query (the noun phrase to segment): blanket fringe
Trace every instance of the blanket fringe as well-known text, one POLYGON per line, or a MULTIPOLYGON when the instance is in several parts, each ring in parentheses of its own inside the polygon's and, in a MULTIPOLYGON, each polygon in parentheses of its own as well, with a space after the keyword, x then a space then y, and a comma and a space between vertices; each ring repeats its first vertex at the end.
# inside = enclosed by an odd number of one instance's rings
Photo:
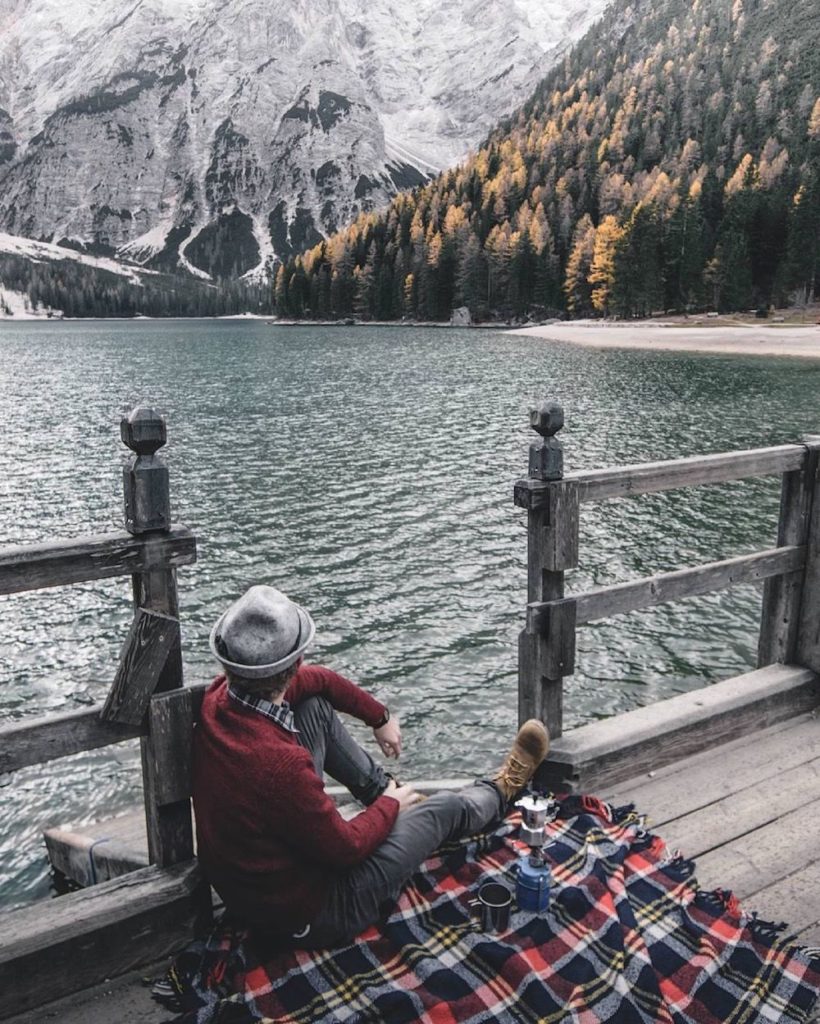
MULTIPOLYGON (((693 876, 696 864, 694 860, 685 858, 682 854, 679 853, 664 865, 664 869, 667 874, 681 882, 687 880, 693 876)), ((729 895, 735 904, 724 904, 729 912, 733 912, 733 907, 738 903, 730 892, 729 895)))
POLYGON ((748 916, 747 925, 754 935, 764 941, 772 941, 780 934, 784 932, 788 925, 785 921, 777 923, 760 918, 755 911, 748 916))
POLYGON ((703 903, 709 904, 719 909, 724 909, 730 914, 735 917, 740 917, 741 911, 739 901, 733 892, 727 889, 718 888, 714 890, 698 890, 696 894, 696 900, 703 903))

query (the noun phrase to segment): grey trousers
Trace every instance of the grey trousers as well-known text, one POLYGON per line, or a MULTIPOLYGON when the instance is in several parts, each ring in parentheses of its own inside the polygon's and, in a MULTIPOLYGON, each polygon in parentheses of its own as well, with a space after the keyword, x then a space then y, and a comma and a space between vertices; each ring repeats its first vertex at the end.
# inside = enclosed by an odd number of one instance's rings
MULTIPOLYGON (((308 934, 294 941, 296 945, 306 948, 322 948, 346 943, 367 927, 387 915, 396 901, 403 886, 423 861, 445 842, 481 831, 505 815, 506 801, 492 782, 482 780, 458 793, 441 792, 401 812, 387 838, 368 859, 334 876, 326 903, 312 923, 308 934)), ((358 798, 369 804, 382 792, 388 782, 385 773, 352 738, 326 699, 313 697, 293 709, 301 742, 311 753, 318 773, 325 771, 358 798)))

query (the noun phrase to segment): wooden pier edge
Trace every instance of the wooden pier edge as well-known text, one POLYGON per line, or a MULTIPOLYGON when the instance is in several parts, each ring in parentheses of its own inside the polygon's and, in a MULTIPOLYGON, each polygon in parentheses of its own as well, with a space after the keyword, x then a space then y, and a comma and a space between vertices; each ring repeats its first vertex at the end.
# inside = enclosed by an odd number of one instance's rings
POLYGON ((595 792, 650 771, 657 770, 691 755, 805 713, 820 708, 820 677, 811 670, 800 666, 773 664, 651 705, 582 726, 565 734, 552 743, 548 759, 538 774, 538 783, 556 791, 595 792))
POLYGON ((172 954, 210 917, 210 894, 194 861, 163 868, 153 865, 50 902, 44 915, 42 902, 4 914, 0 942, 0 1019, 4 1019, 91 986, 103 978, 112 977, 172 954))

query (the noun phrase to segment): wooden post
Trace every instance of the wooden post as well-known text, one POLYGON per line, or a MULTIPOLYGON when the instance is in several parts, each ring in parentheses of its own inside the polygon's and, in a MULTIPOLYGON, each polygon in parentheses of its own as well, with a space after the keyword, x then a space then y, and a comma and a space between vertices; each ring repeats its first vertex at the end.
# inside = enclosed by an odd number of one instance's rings
POLYGON ((814 435, 806 439, 807 454, 805 487, 808 494, 804 500, 808 508, 807 516, 806 559, 799 602, 799 617, 794 646, 794 662, 820 674, 820 437, 814 435))
MULTIPOLYGON (((514 503, 528 510, 528 602, 542 602, 564 597, 564 571, 577 565, 579 505, 577 488, 573 482, 563 480, 563 448, 554 436, 564 425, 563 408, 555 402, 543 402, 530 411, 530 426, 541 436, 529 446, 529 476, 515 484, 514 503)), ((552 616, 545 627, 530 614, 526 626, 519 636, 519 723, 534 716, 546 723, 554 739, 562 733, 563 677, 572 673, 574 664, 575 630, 575 605, 569 600, 552 616)))
MULTIPOLYGON (((766 580, 764 587, 758 647, 758 668, 775 663, 792 664, 796 661, 804 584, 809 568, 808 559, 804 569, 766 580)), ((806 443, 806 452, 802 468, 783 473, 777 541, 778 547, 790 545, 803 546, 808 544, 812 517, 820 444, 811 441, 806 443)))
MULTIPOLYGON (((141 739, 144 794, 149 861, 162 867, 193 858, 193 838, 189 797, 167 803, 161 796, 169 790, 164 775, 181 770, 167 737, 193 728, 189 701, 175 704, 176 714, 186 719, 174 722, 173 729, 165 728, 167 715, 159 719, 149 711, 149 733, 141 739), (164 728, 156 728, 160 720, 164 728)), ((165 420, 149 406, 139 406, 120 422, 122 441, 135 453, 124 468, 125 526, 129 533, 137 535, 166 534, 171 525, 168 471, 158 451, 167 440, 165 420)), ((132 576, 135 613, 142 609, 179 619, 175 569, 150 569, 132 576)), ((160 674, 156 692, 168 692, 184 686, 180 638, 176 634, 160 674)))

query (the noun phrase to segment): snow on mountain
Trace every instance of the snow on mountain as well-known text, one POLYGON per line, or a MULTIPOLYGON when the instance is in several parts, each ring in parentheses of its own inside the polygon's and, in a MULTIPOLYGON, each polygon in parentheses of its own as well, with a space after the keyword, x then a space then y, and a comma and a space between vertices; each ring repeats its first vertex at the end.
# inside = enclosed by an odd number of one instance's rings
POLYGON ((0 255, 10 255, 24 257, 34 262, 69 261, 78 263, 91 268, 107 271, 127 279, 133 284, 142 285, 142 275, 156 273, 138 265, 129 266, 117 259, 91 255, 61 246, 0 232, 0 255))
POLYGON ((52 241, 68 240, 170 270, 182 265, 202 275, 231 276, 254 271, 313 242, 365 209, 381 205, 396 191, 456 162, 527 95, 569 44, 601 13, 608 0, 417 0, 412 4, 387 0, 131 0, 0 0, 0 230, 52 241))

